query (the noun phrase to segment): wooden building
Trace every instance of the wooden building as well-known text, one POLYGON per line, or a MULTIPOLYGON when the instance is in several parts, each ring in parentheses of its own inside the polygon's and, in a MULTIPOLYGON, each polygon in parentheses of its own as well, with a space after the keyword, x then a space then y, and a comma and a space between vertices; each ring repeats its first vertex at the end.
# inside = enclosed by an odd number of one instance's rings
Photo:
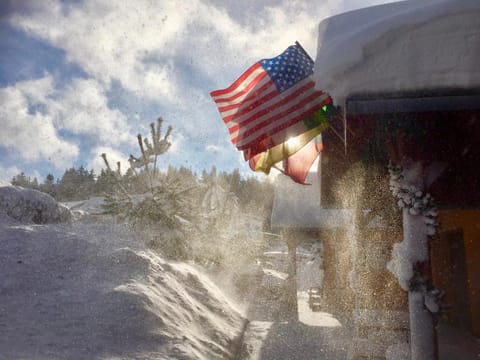
MULTIPOLYGON (((324 149, 322 156, 322 206, 357 209, 354 218, 356 236, 351 251, 353 283, 376 294, 386 295, 379 284, 389 284, 388 279, 363 270, 365 258, 378 257, 381 252, 403 239, 405 262, 415 257, 414 251, 428 254, 410 265, 414 275, 407 282, 396 274, 409 302, 387 302, 387 307, 403 309, 409 313, 410 336, 407 340, 411 359, 426 359, 445 358, 441 323, 468 337, 480 338, 480 227, 480 171, 476 163, 480 157, 480 32, 480 2, 471 0, 453 1, 406 1, 357 10, 332 17, 321 22, 314 76, 319 88, 331 94, 344 116, 323 133, 324 149), (439 225, 433 237, 421 213, 394 197, 389 188, 388 164, 401 165, 403 181, 424 199, 430 193, 438 209, 436 220, 439 225), (442 310, 438 315, 431 315, 435 307, 428 306, 432 285, 445 293, 442 310), (370 233, 369 224, 375 216, 381 216, 385 226, 370 233), (397 200, 404 208, 399 215, 397 200), (370 210, 370 215, 364 216, 364 209, 370 210), (369 239, 377 244, 363 243, 369 239)), ((354 311, 367 313, 366 317, 372 319, 376 313, 367 314, 371 304, 357 295, 354 301, 354 311)), ((466 347, 462 342, 449 347, 461 353, 466 347)), ((371 351, 359 352, 356 357, 376 356, 371 351)), ((381 309, 383 304, 377 300, 373 308, 381 309)))

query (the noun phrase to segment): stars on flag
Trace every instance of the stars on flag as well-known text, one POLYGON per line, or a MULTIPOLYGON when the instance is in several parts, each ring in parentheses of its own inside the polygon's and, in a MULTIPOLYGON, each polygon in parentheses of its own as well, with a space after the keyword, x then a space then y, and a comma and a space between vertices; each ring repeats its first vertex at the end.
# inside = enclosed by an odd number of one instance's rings
POLYGON ((313 62, 303 50, 295 46, 291 46, 280 55, 272 59, 265 59, 260 61, 260 63, 275 84, 279 92, 282 92, 286 90, 313 73, 313 62))

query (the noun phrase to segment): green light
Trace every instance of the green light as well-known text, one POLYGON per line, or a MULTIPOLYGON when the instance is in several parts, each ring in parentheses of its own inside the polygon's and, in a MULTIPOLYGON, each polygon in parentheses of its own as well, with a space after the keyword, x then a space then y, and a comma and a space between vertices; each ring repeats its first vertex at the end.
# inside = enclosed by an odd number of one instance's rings
POLYGON ((327 105, 325 105, 322 107, 322 111, 327 112, 327 107, 328 109, 327 105))

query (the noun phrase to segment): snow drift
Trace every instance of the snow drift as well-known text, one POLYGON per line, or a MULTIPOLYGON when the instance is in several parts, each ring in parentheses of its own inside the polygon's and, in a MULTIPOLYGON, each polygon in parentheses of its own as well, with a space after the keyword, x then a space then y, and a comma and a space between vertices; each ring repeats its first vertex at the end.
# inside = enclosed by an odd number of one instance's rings
MULTIPOLYGON (((155 253, 144 248, 138 236, 125 225, 105 222, 80 222, 40 225, 27 222, 30 216, 17 216, 23 221, 15 220, 5 214, 5 208, 10 209, 10 202, 2 201, 3 214, 0 218, 0 348, 0 359, 112 359, 117 358, 142 359, 224 359, 233 357, 244 320, 229 301, 210 280, 194 267, 187 264, 167 262, 155 253)), ((40 198, 50 205, 50 199, 31 192, 23 193, 25 207, 40 198)), ((2 190, 9 194, 16 193, 17 189, 2 190)), ((15 215, 21 213, 17 202, 15 215)))

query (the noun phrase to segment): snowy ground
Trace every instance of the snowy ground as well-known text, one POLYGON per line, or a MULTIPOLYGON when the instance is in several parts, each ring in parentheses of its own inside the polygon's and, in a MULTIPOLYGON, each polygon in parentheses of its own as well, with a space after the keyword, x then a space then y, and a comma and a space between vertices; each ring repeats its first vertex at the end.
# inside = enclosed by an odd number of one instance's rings
POLYGON ((83 218, 70 223, 36 224, 20 216, 20 222, 0 211, 0 359, 224 359, 232 357, 245 321, 235 307, 208 278, 190 265, 168 262, 143 247, 141 240, 127 227, 110 221, 98 221, 87 214, 83 205, 83 218))
POLYGON ((323 275, 321 268, 321 256, 313 256, 315 252, 301 247, 297 249, 298 318, 288 316, 289 312, 282 301, 282 295, 286 281, 287 251, 285 246, 277 246, 264 253, 263 276, 255 290, 250 294, 249 305, 246 312, 249 321, 243 340, 241 360, 293 360, 297 359, 340 360, 347 358, 347 339, 351 331, 349 327, 331 314, 323 312, 314 312, 309 308, 307 289, 313 286, 320 286, 323 275))
MULTIPOLYGON (((18 196, 18 189, 10 189, 7 207, 11 217, 6 214, 5 205, 0 212, 0 359, 44 360, 71 359, 236 359, 244 360, 346 359, 351 335, 351 322, 324 312, 313 312, 308 306, 308 297, 304 288, 313 284, 305 275, 298 289, 298 320, 287 316, 278 287, 285 281, 285 274, 279 269, 265 267, 247 297, 247 307, 243 314, 206 275, 190 264, 169 262, 144 247, 141 239, 130 228, 98 214, 101 198, 67 204, 74 212, 68 216, 48 199, 40 217, 35 204, 45 198, 31 192, 18 196), (36 225, 33 220, 60 221, 57 216, 50 216, 49 211, 71 221, 36 225), (23 214, 19 209, 27 204, 28 209, 23 214)), ((478 340, 462 336, 443 326, 440 330, 440 360, 448 360, 453 353, 464 359, 476 359, 480 353, 478 340)), ((322 263, 307 256, 300 263, 310 275, 322 263)))
POLYGON ((256 293, 252 297, 252 301, 247 313, 249 320, 243 342, 241 360, 294 360, 298 359, 339 360, 346 359, 348 343, 346 341, 351 330, 347 325, 342 323, 331 314, 323 312, 312 312, 308 305, 308 296, 306 292, 298 292, 298 319, 293 319, 286 317, 279 301, 269 300, 256 293))
MULTIPOLYGON (((69 222, 60 222, 59 217, 50 217, 49 213, 65 212, 65 208, 36 193, 11 187, 2 187, 3 205, 0 214, 0 359, 233 359, 239 351, 242 359, 343 359, 345 354, 342 344, 334 341, 345 329, 338 320, 325 313, 314 313, 308 308, 306 292, 299 292, 299 322, 286 318, 281 299, 263 288, 261 276, 258 285, 250 295, 246 315, 250 320, 244 334, 246 322, 236 305, 226 298, 210 279, 190 264, 168 262, 144 247, 141 239, 129 227, 99 214, 102 200, 98 198, 65 204, 72 212, 64 217, 69 222), (49 206, 41 205, 45 200, 49 206)), ((263 269, 263 281, 279 277, 280 284, 285 280, 280 271, 263 269)))

